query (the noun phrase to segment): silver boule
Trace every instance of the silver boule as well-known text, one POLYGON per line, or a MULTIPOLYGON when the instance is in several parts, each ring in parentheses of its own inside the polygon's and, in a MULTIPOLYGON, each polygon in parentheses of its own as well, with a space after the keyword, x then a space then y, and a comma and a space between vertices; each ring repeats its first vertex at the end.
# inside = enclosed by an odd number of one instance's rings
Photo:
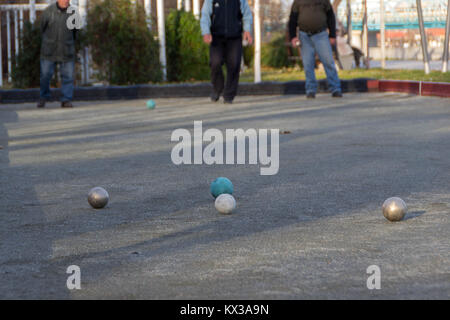
POLYGON ((382 209, 384 217, 390 221, 396 222, 402 220, 406 214, 407 210, 407 206, 405 202, 400 198, 396 197, 391 197, 386 200, 383 204, 382 209))
POLYGON ((100 187, 96 187, 92 189, 91 189, 88 195, 88 201, 91 206, 96 209, 100 209, 105 207, 107 204, 109 200, 109 196, 108 192, 104 189, 100 187))

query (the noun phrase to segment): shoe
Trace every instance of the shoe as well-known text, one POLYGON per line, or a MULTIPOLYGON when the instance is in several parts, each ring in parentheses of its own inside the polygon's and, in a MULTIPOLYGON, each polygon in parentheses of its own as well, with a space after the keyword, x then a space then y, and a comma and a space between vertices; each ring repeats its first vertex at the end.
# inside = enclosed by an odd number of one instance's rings
POLYGON ((71 102, 69 101, 65 101, 61 103, 61 108, 73 108, 73 106, 71 102))
POLYGON ((343 96, 341 92, 337 91, 332 93, 332 97, 337 98, 342 98, 343 96))
POLYGON ((40 99, 37 104, 37 108, 44 108, 46 104, 46 100, 44 99, 40 99))
POLYGON ((212 102, 217 102, 219 100, 220 96, 220 94, 212 93, 210 97, 212 102))
POLYGON ((314 99, 315 97, 315 93, 307 93, 307 97, 306 95, 307 99, 314 99))
POLYGON ((233 100, 225 99, 224 100, 224 104, 232 104, 233 102, 233 100))

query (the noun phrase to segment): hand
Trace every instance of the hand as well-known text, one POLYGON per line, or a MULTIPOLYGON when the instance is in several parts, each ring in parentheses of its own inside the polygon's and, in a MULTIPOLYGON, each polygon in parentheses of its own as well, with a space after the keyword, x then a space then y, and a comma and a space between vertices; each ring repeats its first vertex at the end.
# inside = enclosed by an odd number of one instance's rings
POLYGON ((244 35, 243 40, 249 44, 250 45, 252 45, 253 41, 253 39, 250 33, 251 32, 246 31, 245 33, 244 31, 244 35))
POLYGON ((292 39, 291 42, 292 46, 294 47, 298 47, 300 43, 299 39, 297 38, 299 37, 296 37, 292 39))
POLYGON ((211 34, 207 34, 203 36, 203 40, 206 44, 210 45, 208 44, 211 44, 212 40, 212 36, 211 34))
POLYGON ((336 38, 328 38, 330 39, 330 43, 332 46, 336 46, 336 38))

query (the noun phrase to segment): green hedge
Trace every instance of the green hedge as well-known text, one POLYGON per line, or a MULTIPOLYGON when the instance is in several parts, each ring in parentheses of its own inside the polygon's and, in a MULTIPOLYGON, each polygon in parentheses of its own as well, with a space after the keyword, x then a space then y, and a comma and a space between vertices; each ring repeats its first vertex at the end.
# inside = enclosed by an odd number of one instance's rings
POLYGON ((291 55, 289 52, 289 47, 285 45, 287 40, 285 34, 279 34, 270 42, 262 46, 262 65, 275 68, 291 67, 295 65, 295 64, 299 64, 298 59, 296 63, 296 61, 289 59, 289 56, 299 57, 298 48, 291 48, 291 55))
POLYGON ((199 22, 192 13, 183 11, 171 10, 166 20, 166 35, 167 57, 167 77, 168 81, 177 81, 206 80, 210 78, 209 59, 209 47, 202 41, 201 31, 199 22))
POLYGON ((243 47, 243 51, 244 63, 247 67, 252 68, 254 64, 254 52, 255 48, 254 45, 248 45, 243 47))
POLYGON ((11 77, 12 77, 13 86, 16 88, 22 88, 39 87, 40 83, 40 58, 41 36, 40 28, 38 22, 34 25, 27 21, 24 24, 22 33, 20 39, 20 49, 17 56, 13 61, 12 65, 13 65, 11 77))
POLYGON ((99 80, 105 80, 112 84, 122 85, 155 82, 160 81, 162 74, 159 59, 159 46, 154 34, 147 27, 145 11, 141 3, 132 4, 130 0, 95 0, 90 3, 87 26, 86 35, 93 61, 97 70, 99 80))

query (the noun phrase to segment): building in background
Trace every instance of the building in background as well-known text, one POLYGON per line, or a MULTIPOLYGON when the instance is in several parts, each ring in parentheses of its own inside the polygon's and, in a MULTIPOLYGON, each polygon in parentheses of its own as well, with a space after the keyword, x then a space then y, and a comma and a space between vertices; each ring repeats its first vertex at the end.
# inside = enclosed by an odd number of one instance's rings
MULTIPOLYGON (((416 0, 390 0, 385 2, 386 55, 387 59, 418 60, 422 60, 422 54, 420 44, 420 37, 416 4, 416 0)), ((447 0, 422 0, 424 20, 431 60, 439 60, 442 58, 447 10, 447 0)), ((380 59, 380 0, 367 0, 368 12, 369 46, 371 59, 380 59)), ((351 0, 352 18, 352 46, 361 47, 361 39, 360 35, 362 30, 363 8, 361 0, 351 0)), ((347 4, 347 0, 342 0, 337 11, 337 17, 346 28, 347 22, 346 10, 347 4)))

